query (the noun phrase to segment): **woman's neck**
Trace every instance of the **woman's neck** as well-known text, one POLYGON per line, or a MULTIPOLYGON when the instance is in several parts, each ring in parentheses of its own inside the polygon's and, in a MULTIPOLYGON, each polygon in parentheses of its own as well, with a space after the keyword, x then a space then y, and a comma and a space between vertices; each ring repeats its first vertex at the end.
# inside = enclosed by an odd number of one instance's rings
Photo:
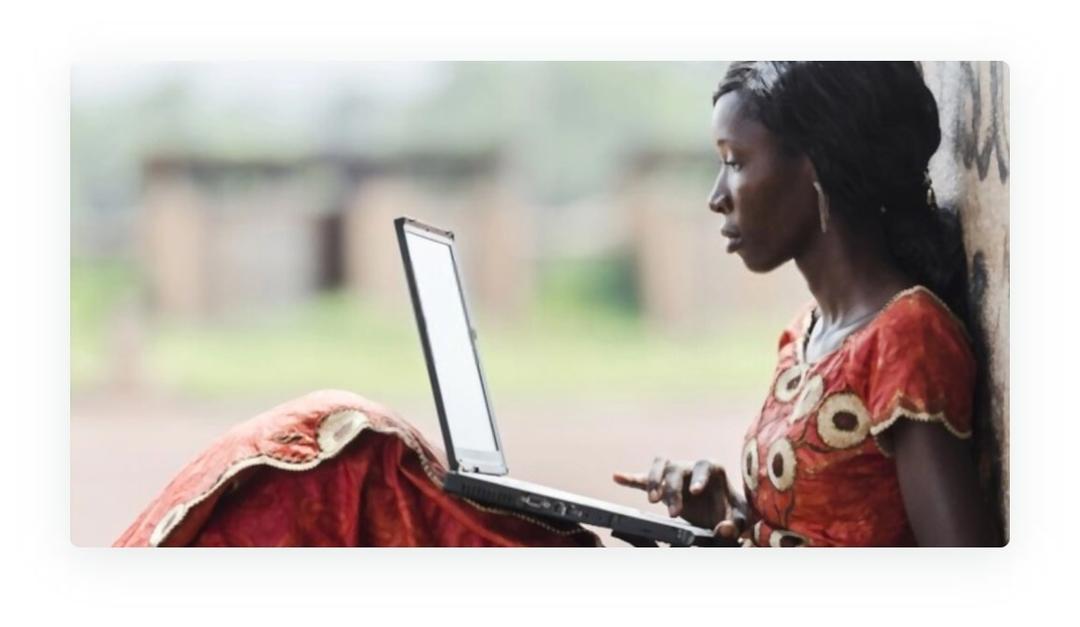
POLYGON ((825 233, 819 234, 795 260, 818 306, 824 328, 840 328, 881 309, 896 293, 910 286, 914 283, 899 270, 889 257, 883 234, 876 229, 861 229, 859 233, 840 220, 832 220, 825 233))

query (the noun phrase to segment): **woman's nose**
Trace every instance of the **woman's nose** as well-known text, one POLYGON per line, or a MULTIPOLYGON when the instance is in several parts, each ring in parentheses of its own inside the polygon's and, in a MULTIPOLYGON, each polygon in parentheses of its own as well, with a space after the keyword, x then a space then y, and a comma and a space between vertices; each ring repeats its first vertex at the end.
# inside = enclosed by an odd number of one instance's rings
POLYGON ((721 176, 717 180, 708 198, 707 203, 711 211, 722 214, 727 213, 730 207, 730 198, 721 176))

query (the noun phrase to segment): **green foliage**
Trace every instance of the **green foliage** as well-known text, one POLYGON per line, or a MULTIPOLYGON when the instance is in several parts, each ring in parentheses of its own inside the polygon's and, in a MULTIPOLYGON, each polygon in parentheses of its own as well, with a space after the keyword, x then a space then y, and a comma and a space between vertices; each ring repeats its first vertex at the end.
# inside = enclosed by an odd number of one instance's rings
POLYGON ((562 314, 571 319, 579 316, 585 307, 599 315, 610 315, 615 318, 636 320, 640 305, 637 289, 635 260, 632 255, 624 250, 610 256, 582 259, 552 259, 542 267, 539 300, 541 311, 556 316, 562 314))

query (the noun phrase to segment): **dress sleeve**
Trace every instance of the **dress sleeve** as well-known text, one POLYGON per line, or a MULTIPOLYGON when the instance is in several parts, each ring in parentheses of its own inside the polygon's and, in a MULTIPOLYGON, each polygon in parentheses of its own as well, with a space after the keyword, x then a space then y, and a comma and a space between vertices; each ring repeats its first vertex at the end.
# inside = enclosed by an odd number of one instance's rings
MULTIPOLYGON (((867 400, 871 433, 876 437, 902 418, 920 421, 941 423, 952 435, 965 439, 971 436, 975 362, 964 328, 941 303, 930 295, 902 300, 890 309, 875 335, 869 355, 867 400)), ((891 456, 886 440, 876 438, 883 452, 891 456)))

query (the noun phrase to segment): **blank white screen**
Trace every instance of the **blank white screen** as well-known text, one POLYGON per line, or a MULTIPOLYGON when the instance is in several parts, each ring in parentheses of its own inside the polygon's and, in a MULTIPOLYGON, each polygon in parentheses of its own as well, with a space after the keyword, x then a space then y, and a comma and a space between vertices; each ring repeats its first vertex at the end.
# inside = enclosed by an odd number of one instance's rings
POLYGON ((496 451, 495 444, 476 357, 465 312, 461 290, 457 278, 450 246, 410 232, 406 232, 412 267, 447 420, 454 448, 478 451, 496 451))

